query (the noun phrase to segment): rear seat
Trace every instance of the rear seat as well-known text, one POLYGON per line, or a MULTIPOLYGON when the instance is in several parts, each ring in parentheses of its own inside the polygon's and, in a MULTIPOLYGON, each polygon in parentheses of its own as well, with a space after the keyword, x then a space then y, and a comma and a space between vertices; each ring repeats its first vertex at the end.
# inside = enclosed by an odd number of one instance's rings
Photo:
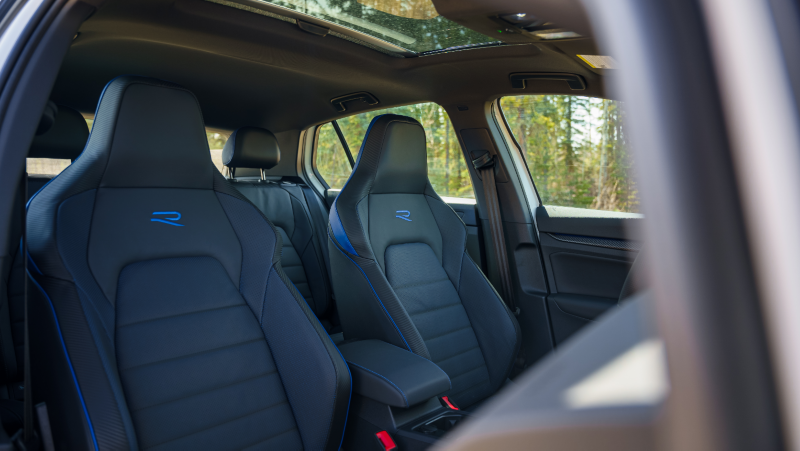
POLYGON ((283 241, 282 262, 283 269, 335 342, 341 339, 340 328, 333 301, 325 236, 327 212, 323 210, 322 199, 308 187, 300 183, 283 180, 280 176, 268 180, 262 172, 277 165, 280 159, 280 150, 275 136, 269 130, 253 127, 243 127, 232 133, 223 150, 222 159, 230 172, 230 180, 237 189, 265 214, 280 232, 283 241))
MULTIPOLYGON (((8 400, 21 399, 22 393, 24 337, 24 319, 23 290, 24 276, 21 256, 18 249, 21 236, 20 221, 22 206, 21 192, 16 194, 17 201, 12 218, 12 228, 10 249, 17 249, 13 264, 8 274, 7 299, 0 298, 0 400, 0 421, 8 432, 13 433, 21 424, 21 405, 8 400)), ((85 120, 79 112, 64 106, 56 106, 53 102, 49 103, 28 153, 29 158, 67 159, 74 161, 82 152, 89 135, 89 130, 85 120)), ((53 175, 36 174, 28 176, 26 201, 54 177, 53 175)))

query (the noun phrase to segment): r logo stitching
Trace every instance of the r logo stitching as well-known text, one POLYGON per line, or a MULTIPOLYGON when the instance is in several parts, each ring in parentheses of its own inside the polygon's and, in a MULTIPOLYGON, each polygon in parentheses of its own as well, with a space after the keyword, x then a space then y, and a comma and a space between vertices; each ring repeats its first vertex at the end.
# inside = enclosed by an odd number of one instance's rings
POLYGON ((174 217, 154 218, 149 219, 153 222, 159 222, 175 226, 184 226, 184 224, 180 224, 172 221, 177 221, 181 219, 181 213, 174 211, 167 212, 153 212, 152 215, 174 215, 174 217))
POLYGON ((396 218, 403 219, 403 220, 411 222, 413 220, 409 219, 410 214, 410 211, 402 210, 398 210, 400 211, 396 211, 396 218))

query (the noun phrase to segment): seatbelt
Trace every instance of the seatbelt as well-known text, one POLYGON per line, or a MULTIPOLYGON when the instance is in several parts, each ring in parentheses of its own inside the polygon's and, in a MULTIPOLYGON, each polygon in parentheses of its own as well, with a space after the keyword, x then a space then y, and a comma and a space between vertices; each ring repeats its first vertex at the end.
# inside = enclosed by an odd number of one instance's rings
POLYGON ((31 389, 30 363, 28 299, 28 290, 27 275, 28 267, 26 230, 27 202, 27 182, 28 174, 25 170, 22 177, 20 191, 22 195, 22 212, 21 216, 22 236, 21 238, 22 242, 21 248, 23 263, 23 284, 24 328, 24 343, 23 360, 24 392, 23 399, 24 407, 22 437, 19 437, 19 432, 13 439, 15 444, 18 449, 25 449, 37 447, 34 443, 34 435, 33 412, 31 389))
POLYGON ((54 447, 47 411, 45 403, 40 403, 36 407, 44 441, 41 440, 35 429, 34 418, 34 407, 32 403, 30 347, 29 314, 28 275, 27 232, 26 226, 27 212, 27 195, 28 175, 24 170, 22 178, 20 191, 22 195, 22 209, 21 222, 22 228, 21 249, 23 261, 23 294, 24 316, 24 370, 23 429, 17 432, 11 440, 15 448, 20 451, 37 451, 42 448, 46 451, 52 451, 54 447))
POLYGON ((473 165, 478 172, 482 179, 487 212, 489 216, 490 228, 495 255, 501 280, 502 295, 508 307, 515 315, 519 315, 519 309, 515 304, 512 284, 505 243, 502 220, 496 186, 494 167, 495 161, 488 151, 472 161, 473 165))

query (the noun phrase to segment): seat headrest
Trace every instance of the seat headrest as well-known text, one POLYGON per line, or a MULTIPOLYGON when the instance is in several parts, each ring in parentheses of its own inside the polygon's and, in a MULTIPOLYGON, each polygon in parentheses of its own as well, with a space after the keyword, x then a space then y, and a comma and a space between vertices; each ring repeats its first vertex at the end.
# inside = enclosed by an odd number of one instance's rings
POLYGON ((216 171, 211 159, 202 115, 199 104, 194 94, 182 87, 165 81, 141 77, 123 76, 111 81, 105 88, 101 96, 91 134, 84 153, 73 165, 79 170, 90 165, 96 169, 103 160, 107 160, 98 186, 105 187, 142 187, 210 189, 213 185, 213 176, 216 171))
POLYGON ((222 160, 225 165, 231 168, 244 168, 269 169, 277 165, 280 160, 280 151, 277 140, 271 131, 261 128, 248 126, 237 129, 228 139, 223 149, 222 160))
POLYGON ((83 116, 77 111, 64 106, 57 106, 50 101, 39 127, 41 132, 35 136, 28 153, 28 158, 43 158, 75 160, 81 153, 86 145, 89 134, 89 128, 83 116))
POLYGON ((424 129, 418 121, 409 117, 388 114, 375 117, 369 127, 363 142, 356 166, 348 183, 366 188, 368 193, 409 193, 420 194, 425 192, 428 185, 426 141, 424 129))

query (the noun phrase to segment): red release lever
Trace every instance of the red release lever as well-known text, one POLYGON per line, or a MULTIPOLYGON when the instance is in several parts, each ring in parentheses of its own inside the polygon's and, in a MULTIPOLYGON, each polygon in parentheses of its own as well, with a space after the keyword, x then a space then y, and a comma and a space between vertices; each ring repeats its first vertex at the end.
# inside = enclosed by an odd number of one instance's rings
POLYGON ((447 406, 448 407, 453 410, 459 410, 459 408, 453 403, 449 400, 447 396, 444 396, 440 398, 442 399, 442 400, 447 406))
POLYGON ((375 434, 378 440, 379 440, 385 451, 388 451, 397 449, 397 446, 393 440, 389 433, 384 430, 379 432, 375 434))

